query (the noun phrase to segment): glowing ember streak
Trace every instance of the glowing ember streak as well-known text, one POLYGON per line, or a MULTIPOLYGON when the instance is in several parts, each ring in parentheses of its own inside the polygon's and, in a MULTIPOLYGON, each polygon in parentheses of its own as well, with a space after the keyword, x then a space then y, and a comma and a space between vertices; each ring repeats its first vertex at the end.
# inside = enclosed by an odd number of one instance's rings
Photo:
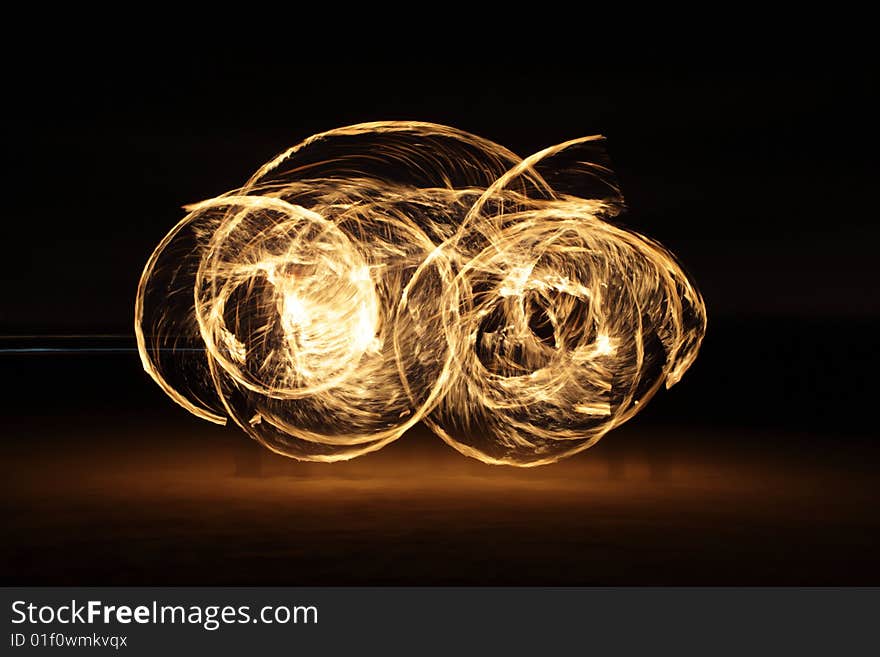
POLYGON ((311 137, 265 164, 240 190, 188 207, 189 214, 163 239, 146 264, 138 289, 134 323, 144 370, 180 405, 203 419, 225 424, 227 416, 269 449, 298 459, 324 461, 348 459, 383 447, 421 419, 458 451, 488 463, 528 466, 545 464, 585 449, 640 410, 661 385, 674 385, 697 356, 706 326, 705 306, 696 288, 669 252, 652 240, 609 223, 624 205, 607 168, 597 164, 599 137, 576 139, 521 159, 495 143, 448 127, 418 122, 384 122, 349 126, 311 137))

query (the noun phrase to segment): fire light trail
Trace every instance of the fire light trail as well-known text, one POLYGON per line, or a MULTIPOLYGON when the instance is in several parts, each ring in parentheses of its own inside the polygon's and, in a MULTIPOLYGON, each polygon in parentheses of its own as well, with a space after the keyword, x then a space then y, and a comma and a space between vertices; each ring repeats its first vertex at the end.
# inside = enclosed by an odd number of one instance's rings
POLYGON ((609 223, 624 205, 608 169, 596 163, 600 137, 573 140, 522 159, 495 143, 449 127, 417 122, 383 122, 351 126, 315 135, 268 162, 239 190, 187 207, 189 214, 162 240, 145 267, 136 295, 135 330, 143 367, 171 398, 198 417, 223 424, 228 416, 254 438, 275 452, 303 460, 345 460, 383 447, 421 419, 458 451, 488 463, 528 466, 546 464, 587 448, 642 408, 660 387, 675 384, 697 355, 706 327, 705 306, 696 288, 669 252, 652 240, 609 223))

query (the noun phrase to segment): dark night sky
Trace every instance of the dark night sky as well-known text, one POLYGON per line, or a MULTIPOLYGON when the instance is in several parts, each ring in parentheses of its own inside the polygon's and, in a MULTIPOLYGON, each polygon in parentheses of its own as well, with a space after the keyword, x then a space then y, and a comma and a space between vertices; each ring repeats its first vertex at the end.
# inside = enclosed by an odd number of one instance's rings
POLYGON ((386 119, 416 119, 449 124, 495 140, 522 155, 576 136, 602 133, 630 209, 622 221, 663 242, 678 255, 702 289, 709 309, 709 331, 700 358, 677 394, 647 410, 670 419, 697 413, 712 421, 814 427, 864 434, 873 424, 873 373, 880 365, 874 343, 880 326, 880 298, 874 261, 880 230, 875 214, 877 76, 858 55, 841 52, 715 60, 703 56, 656 66, 648 49, 624 63, 592 56, 575 46, 532 49, 528 57, 503 56, 489 49, 452 55, 433 46, 400 52, 340 45, 331 58, 305 46, 295 51, 242 45, 156 46, 98 40, 70 47, 56 42, 46 58, 9 71, 16 94, 6 126, 7 155, 13 166, 5 208, 1 333, 130 333, 137 280, 152 249, 183 214, 180 206, 235 188, 268 158, 311 134, 350 123, 386 119))
POLYGON ((180 206, 234 188, 267 158, 316 131, 367 120, 408 118, 446 123, 494 139, 522 155, 572 137, 602 132, 631 210, 623 221, 666 243, 692 271, 707 299, 712 317, 876 317, 880 312, 873 258, 879 234, 872 191, 876 183, 875 149, 870 145, 877 77, 842 63, 793 69, 768 63, 748 70, 670 67, 654 70, 579 65, 579 58, 549 53, 516 66, 496 67, 481 59, 408 62, 382 55, 300 67, 279 56, 260 63, 230 49, 156 53, 115 45, 113 50, 63 51, 44 66, 37 64, 13 78, 20 90, 7 127, 7 152, 14 166, 12 192, 5 201, 4 307, 0 332, 128 331, 137 276, 151 249, 182 215, 180 206))

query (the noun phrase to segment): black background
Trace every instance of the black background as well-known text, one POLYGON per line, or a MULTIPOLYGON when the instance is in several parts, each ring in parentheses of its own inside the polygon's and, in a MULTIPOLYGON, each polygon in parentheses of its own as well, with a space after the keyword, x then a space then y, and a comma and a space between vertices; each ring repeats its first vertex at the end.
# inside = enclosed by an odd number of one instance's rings
POLYGON ((180 206, 238 187, 264 161, 310 134, 346 124, 382 119, 416 119, 452 125, 498 141, 521 155, 576 136, 603 133, 630 210, 621 221, 665 243, 687 266, 706 297, 711 327, 698 369, 713 417, 727 421, 823 422, 841 429, 869 423, 873 371, 878 363, 873 341, 880 308, 874 257, 880 231, 876 217, 876 77, 860 58, 810 59, 798 69, 795 58, 766 58, 738 68, 723 60, 653 68, 592 62, 575 47, 543 50, 518 62, 480 50, 467 59, 417 51, 409 56, 342 45, 336 57, 225 47, 162 48, 101 42, 55 49, 54 56, 13 73, 19 88, 6 125, 13 184, 5 200, 2 334, 131 333, 133 295, 142 265, 165 232, 182 217, 180 206))
MULTIPOLYGON (((710 325, 701 356, 679 386, 659 396, 637 420, 644 427, 706 426, 713 429, 699 438, 700 449, 728 450, 739 444, 769 446, 784 456, 854 447, 854 456, 835 465, 838 470, 876 468, 875 389, 880 304, 876 271, 877 220, 876 75, 864 57, 855 53, 709 58, 700 51, 661 65, 649 48, 627 59, 591 53, 587 43, 546 44, 515 54, 504 48, 444 48, 436 36, 397 48, 388 36, 364 43, 230 44, 220 47, 211 35, 189 36, 189 45, 172 45, 174 37, 152 41, 52 40, 39 57, 10 69, 5 144, 11 178, 4 199, 1 335, 131 334, 134 295, 141 269, 155 245, 182 215, 181 206, 238 187, 262 162, 311 134, 346 124, 382 119, 413 119, 448 124, 491 139, 522 155, 573 137, 601 132, 629 207, 620 221, 661 241, 683 261, 707 299, 710 325)), ((10 441, 34 441, 24 418, 95 412, 138 425, 144 413, 167 415, 168 425, 188 421, 140 374, 135 360, 6 357, 0 361, 10 441)), ((636 431, 620 441, 633 449, 653 449, 636 431)), ((317 583, 347 583, 344 576, 317 583)))

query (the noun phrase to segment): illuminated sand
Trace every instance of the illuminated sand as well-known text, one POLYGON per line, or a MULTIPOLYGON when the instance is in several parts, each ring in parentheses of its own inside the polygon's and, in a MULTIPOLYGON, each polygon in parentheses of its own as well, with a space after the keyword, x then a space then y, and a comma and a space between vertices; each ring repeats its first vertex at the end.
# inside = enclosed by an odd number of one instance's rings
POLYGON ((178 420, 112 431, 88 413, 57 420, 30 420, 2 445, 4 462, 17 464, 6 480, 5 511, 6 538, 1 547, 4 583, 149 584, 759 584, 879 584, 880 576, 872 544, 880 530, 870 460, 877 455, 806 453, 795 459, 763 449, 707 450, 693 447, 710 438, 732 440, 714 430, 696 431, 681 444, 681 432, 655 430, 650 439, 673 444, 661 458, 641 448, 643 437, 625 430, 618 441, 552 467, 524 470, 486 466, 444 449, 423 429, 379 453, 341 464, 298 463, 269 453, 227 429, 178 420), (49 452, 24 437, 42 435, 54 448, 49 452))

